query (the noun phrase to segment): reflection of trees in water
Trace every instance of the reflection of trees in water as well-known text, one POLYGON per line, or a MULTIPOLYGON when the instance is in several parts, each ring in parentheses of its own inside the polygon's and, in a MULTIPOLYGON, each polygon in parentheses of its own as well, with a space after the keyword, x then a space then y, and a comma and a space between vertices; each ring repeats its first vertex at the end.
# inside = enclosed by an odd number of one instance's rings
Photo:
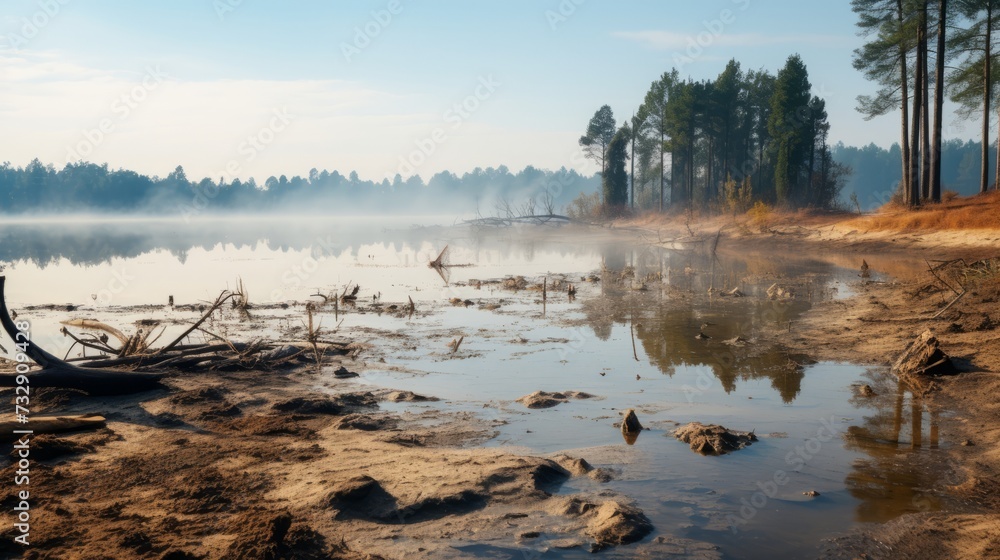
POLYGON ((876 372, 867 372, 866 379, 877 395, 870 397, 854 396, 851 401, 857 408, 875 408, 874 414, 864 416, 862 425, 849 427, 845 437, 847 449, 864 453, 867 457, 857 460, 844 482, 851 494, 860 501, 855 517, 858 522, 885 522, 906 513, 941 509, 941 499, 934 491, 942 472, 941 465, 935 465, 937 457, 928 454, 925 450, 938 448, 938 410, 913 394, 887 374, 876 372), (929 431, 924 430, 925 419, 929 422, 929 431))
MULTIPOLYGON (((800 392, 806 358, 790 354, 779 346, 757 346, 753 340, 756 333, 763 328, 784 327, 811 307, 811 296, 818 297, 821 291, 805 293, 789 301, 775 301, 753 297, 720 299, 707 297, 708 288, 739 287, 753 294, 762 293, 775 277, 789 272, 771 262, 728 259, 714 264, 708 256, 648 250, 635 252, 622 251, 613 259, 605 254, 605 262, 610 271, 603 275, 601 297, 584 301, 582 305, 589 325, 600 340, 609 340, 616 324, 628 329, 630 321, 635 323, 635 335, 651 364, 671 377, 680 366, 708 366, 727 393, 736 390, 739 381, 767 378, 786 403, 792 402, 800 392), (621 279, 620 269, 613 269, 608 262, 634 267, 634 275, 621 279), (743 280, 765 276, 766 285, 748 284, 743 280), (727 344, 738 336, 751 342, 742 344, 727 344), (636 291, 631 289, 644 284, 648 291, 636 291), (697 338, 702 332, 710 338, 697 338)), ((799 273, 810 277, 811 281, 830 273, 827 265, 804 267, 799 273)))
MULTIPOLYGON (((262 220, 248 218, 244 220, 223 219, 186 222, 157 220, 120 222, 28 223, 0 226, 0 261, 26 261, 44 267, 64 259, 75 265, 96 265, 117 258, 132 258, 157 250, 165 250, 183 263, 192 249, 212 250, 221 245, 242 249, 260 246, 274 251, 311 250, 315 257, 337 255, 366 243, 381 243, 401 248, 418 247, 426 241, 438 247, 449 243, 447 236, 464 236, 468 230, 445 230, 441 228, 412 228, 389 231, 375 220, 366 223, 354 222, 345 225, 332 218, 328 221, 310 219, 262 220)), ((508 232, 484 232, 462 239, 475 251, 496 249, 504 259, 513 258, 529 262, 534 260, 542 238, 529 235, 512 235, 508 232)), ((594 248, 582 243, 558 245, 558 251, 564 255, 576 255, 594 252, 594 248)))

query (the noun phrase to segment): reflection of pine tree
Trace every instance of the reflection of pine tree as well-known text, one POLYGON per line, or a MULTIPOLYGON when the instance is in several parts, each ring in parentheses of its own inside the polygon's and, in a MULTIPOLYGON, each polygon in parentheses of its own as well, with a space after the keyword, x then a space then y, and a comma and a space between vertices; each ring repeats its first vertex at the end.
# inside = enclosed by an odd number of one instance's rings
POLYGON ((859 522, 885 522, 904 514, 939 509, 942 502, 933 489, 938 486, 942 470, 929 463, 937 457, 921 450, 926 447, 936 448, 938 443, 938 413, 884 372, 870 371, 865 374, 866 382, 874 389, 874 396, 868 397, 857 395, 851 398, 851 404, 859 408, 875 408, 874 414, 864 416, 861 426, 850 426, 845 437, 846 449, 866 454, 865 458, 857 460, 845 482, 852 496, 860 500, 856 517, 859 522), (930 415, 930 433, 925 436, 923 426, 925 413, 930 415))

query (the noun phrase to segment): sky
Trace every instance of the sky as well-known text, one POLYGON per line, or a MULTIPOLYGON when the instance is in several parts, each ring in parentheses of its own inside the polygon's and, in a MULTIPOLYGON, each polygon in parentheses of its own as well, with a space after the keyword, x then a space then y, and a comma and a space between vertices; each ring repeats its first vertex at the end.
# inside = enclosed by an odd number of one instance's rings
MULTIPOLYGON (((857 96, 877 89, 851 67, 852 51, 862 45, 848 1, 730 0, 673 1, 549 0, 376 0, 279 2, 275 0, 5 0, 0 10, 0 160, 21 167, 35 158, 59 168, 71 161, 87 161, 164 177, 180 164, 190 179, 265 179, 270 175, 307 176, 313 167, 378 180, 398 174, 428 177, 445 169, 459 174, 480 167, 595 170, 581 155, 577 141, 597 108, 608 103, 620 123, 633 114, 654 80, 672 68, 695 80, 715 78, 733 57, 746 69, 767 69, 776 74, 793 52, 806 62, 815 94, 826 99, 833 143, 890 145, 899 139, 898 113, 866 122, 855 110, 857 96)), ((975 138, 978 125, 956 120, 947 112, 945 137, 975 138)))

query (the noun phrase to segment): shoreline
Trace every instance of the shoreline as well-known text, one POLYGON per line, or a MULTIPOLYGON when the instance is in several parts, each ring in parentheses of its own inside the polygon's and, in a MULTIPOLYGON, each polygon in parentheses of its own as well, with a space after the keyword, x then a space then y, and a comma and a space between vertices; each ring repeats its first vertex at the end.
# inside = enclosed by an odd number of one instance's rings
MULTIPOLYGON (((455 411, 429 412, 415 417, 385 412, 380 402, 413 402, 436 397, 391 390, 338 390, 314 370, 173 375, 167 389, 128 397, 85 397, 59 389, 32 394, 35 401, 60 412, 107 414, 108 428, 62 436, 37 436, 37 457, 49 457, 32 466, 33 507, 38 511, 30 549, 11 548, 15 534, 8 528, 0 552, 31 558, 57 557, 68 544, 84 556, 113 554, 149 558, 328 558, 463 557, 450 546, 455 541, 525 554, 556 548, 600 548, 611 558, 684 552, 710 559, 719 555, 710 544, 663 536, 623 549, 613 546, 643 539, 643 517, 627 495, 606 492, 600 480, 610 474, 570 456, 534 456, 530 451, 476 446, 496 432, 491 420, 455 411), (554 496, 552 491, 571 477, 587 490, 554 496), (87 528, 62 537, 68 523, 87 528), (302 392, 324 386, 330 390, 307 397, 302 392)), ((861 235, 830 224, 774 223, 764 235, 729 226, 717 244, 720 252, 786 251, 796 258, 817 258, 847 268, 859 266, 863 254, 879 254, 870 266, 895 280, 861 286, 851 298, 814 305, 789 331, 766 333, 790 351, 818 358, 886 365, 929 323, 939 331, 956 323, 960 332, 938 332, 945 351, 980 369, 940 383, 940 390, 930 396, 941 409, 957 411, 941 436, 952 443, 946 452, 964 474, 951 491, 970 506, 969 511, 909 514, 887 524, 838 538, 827 556, 920 557, 981 558, 997 552, 986 549, 1000 538, 1000 516, 976 510, 996 506, 1000 430, 981 426, 1000 426, 1000 407, 988 401, 1000 388, 990 375, 1000 369, 1000 333, 990 321, 1000 321, 999 293, 969 295, 940 319, 912 321, 867 321, 932 315, 951 299, 940 292, 918 293, 927 280, 919 269, 923 259, 989 256, 1000 231, 974 235, 974 243, 959 247, 947 242, 954 234, 907 234, 902 241, 886 241, 885 234, 861 235), (981 306, 989 321, 973 316, 968 306, 981 306), (886 556, 885 542, 896 548, 886 556)), ((711 242, 728 218, 688 224, 618 226, 607 231, 649 243, 654 238, 700 237, 711 242)), ((328 365, 364 372, 369 355, 328 365)), ((12 464, 2 474, 12 479, 12 464)))

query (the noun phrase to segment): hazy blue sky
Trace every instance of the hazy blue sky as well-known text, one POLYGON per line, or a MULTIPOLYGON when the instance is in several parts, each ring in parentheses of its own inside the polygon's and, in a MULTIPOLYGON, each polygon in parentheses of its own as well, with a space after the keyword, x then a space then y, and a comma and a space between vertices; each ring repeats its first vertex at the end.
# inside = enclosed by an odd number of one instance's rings
MULTIPOLYGON (((814 90, 828 101, 833 142, 888 145, 898 139, 898 115, 865 122, 854 110, 856 95, 875 90, 851 66, 852 50, 861 44, 848 1, 726 0, 613 2, 609 0, 373 1, 159 0, 4 0, 0 18, 0 109, 4 130, 0 158, 22 166, 35 156, 58 167, 77 158, 164 176, 180 163, 192 178, 307 174, 312 167, 358 172, 365 179, 418 173, 426 178, 443 168, 461 172, 480 166, 580 167, 577 140, 596 108, 609 103, 620 122, 634 112, 652 81, 674 66, 693 79, 714 78, 734 56, 745 69, 765 68, 775 72, 797 51, 807 64, 814 90)), ((975 137, 975 124, 952 122, 946 137, 975 137)))

